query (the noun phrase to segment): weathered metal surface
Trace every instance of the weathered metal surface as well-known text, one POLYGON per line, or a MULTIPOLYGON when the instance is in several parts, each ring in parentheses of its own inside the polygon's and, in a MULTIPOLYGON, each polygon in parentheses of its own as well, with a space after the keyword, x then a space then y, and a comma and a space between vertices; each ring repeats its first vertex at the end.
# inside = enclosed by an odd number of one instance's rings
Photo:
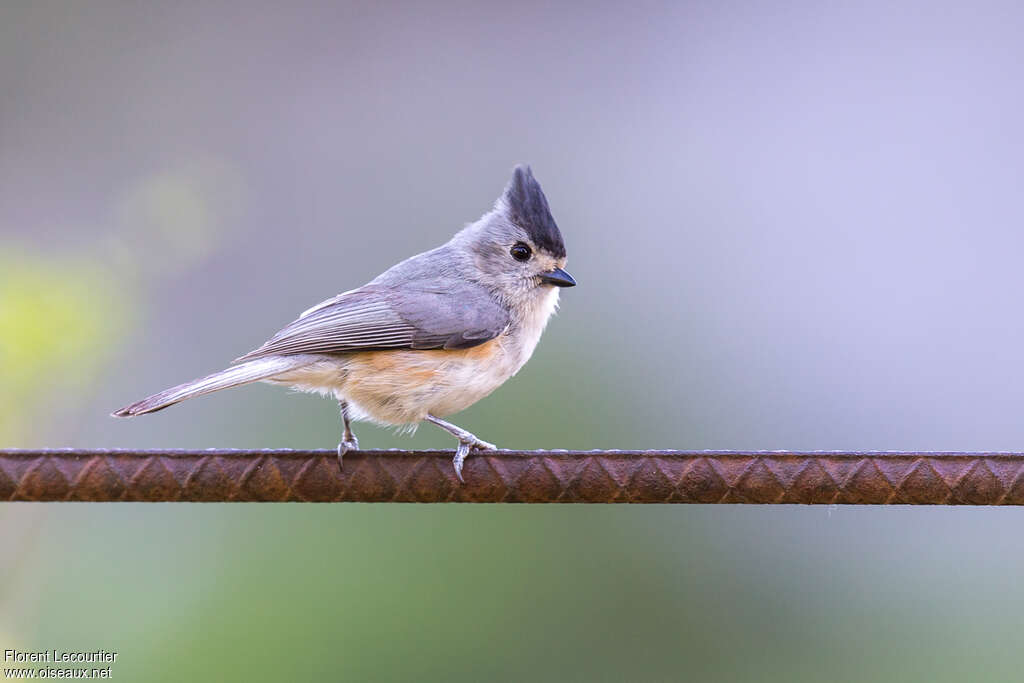
POLYGON ((648 451, 502 451, 472 455, 466 461, 464 485, 456 480, 451 463, 452 451, 356 451, 345 454, 345 472, 339 472, 334 451, 184 451, 0 450, 0 501, 290 501, 598 503, 691 503, 1024 505, 1024 453, 952 453, 648 451))

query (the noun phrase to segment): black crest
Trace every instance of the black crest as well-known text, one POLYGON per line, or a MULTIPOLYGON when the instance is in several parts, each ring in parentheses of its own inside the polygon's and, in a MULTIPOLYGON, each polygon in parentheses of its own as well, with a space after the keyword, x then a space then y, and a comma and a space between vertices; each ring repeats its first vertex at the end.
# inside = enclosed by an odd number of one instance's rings
POLYGON ((525 230, 534 244, 557 258, 563 258, 566 254, 564 243, 559 229, 552 216, 545 196, 539 184, 534 177, 529 166, 518 165, 514 170, 512 178, 505 192, 505 198, 509 211, 511 220, 517 225, 525 230))

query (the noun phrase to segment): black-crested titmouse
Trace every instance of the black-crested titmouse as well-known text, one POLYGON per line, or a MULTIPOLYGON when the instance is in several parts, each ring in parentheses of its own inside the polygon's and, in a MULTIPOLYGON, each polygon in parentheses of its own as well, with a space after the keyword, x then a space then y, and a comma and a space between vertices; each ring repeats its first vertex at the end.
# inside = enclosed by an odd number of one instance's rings
POLYGON ((344 427, 338 457, 359 446, 349 421, 364 419, 387 425, 414 425, 426 419, 453 434, 460 441, 453 461, 457 476, 462 480, 462 465, 470 450, 496 448, 441 417, 463 410, 489 394, 515 374, 530 357, 557 303, 559 288, 577 284, 565 270, 566 252, 562 236, 551 214, 544 193, 528 167, 517 166, 506 189, 490 211, 437 248, 402 261, 362 287, 342 293, 309 309, 259 348, 237 359, 233 367, 161 392, 114 412, 114 416, 125 417, 154 412, 189 398, 259 380, 333 396, 339 401, 344 427))

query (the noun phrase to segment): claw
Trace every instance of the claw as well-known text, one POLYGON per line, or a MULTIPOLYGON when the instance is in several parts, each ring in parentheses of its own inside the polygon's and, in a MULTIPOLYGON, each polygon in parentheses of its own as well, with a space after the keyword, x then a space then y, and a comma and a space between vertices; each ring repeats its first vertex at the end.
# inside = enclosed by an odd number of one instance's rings
POLYGON ((463 465, 466 458, 472 449, 479 450, 496 450, 496 446, 487 442, 484 442, 477 439, 472 441, 466 440, 460 440, 453 460, 453 464, 456 475, 461 483, 465 483, 462 474, 463 465))
POLYGON ((338 457, 339 470, 343 471, 343 456, 348 452, 352 450, 358 450, 359 448, 358 440, 353 435, 351 438, 340 442, 337 449, 338 457))
POLYGON ((461 483, 465 483, 462 473, 463 466, 465 459, 469 453, 471 446, 471 442, 460 441, 453 459, 453 465, 457 477, 461 483))

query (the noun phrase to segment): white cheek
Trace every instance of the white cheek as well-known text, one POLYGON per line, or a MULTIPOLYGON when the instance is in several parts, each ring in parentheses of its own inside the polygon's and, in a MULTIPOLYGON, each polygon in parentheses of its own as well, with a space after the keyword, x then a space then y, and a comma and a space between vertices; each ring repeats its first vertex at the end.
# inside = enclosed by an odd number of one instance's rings
POLYGON ((545 317, 545 322, 557 309, 561 288, 557 287, 552 287, 544 303, 546 308, 545 317))
POLYGON ((539 296, 535 296, 525 303, 517 343, 517 352, 515 356, 515 373, 519 370, 531 356, 551 315, 556 311, 559 295, 558 288, 544 288, 539 296))
POLYGON ((532 307, 531 314, 537 324, 543 329, 551 315, 557 310, 560 292, 560 288, 556 287, 545 287, 541 295, 535 298, 534 303, 532 307))

